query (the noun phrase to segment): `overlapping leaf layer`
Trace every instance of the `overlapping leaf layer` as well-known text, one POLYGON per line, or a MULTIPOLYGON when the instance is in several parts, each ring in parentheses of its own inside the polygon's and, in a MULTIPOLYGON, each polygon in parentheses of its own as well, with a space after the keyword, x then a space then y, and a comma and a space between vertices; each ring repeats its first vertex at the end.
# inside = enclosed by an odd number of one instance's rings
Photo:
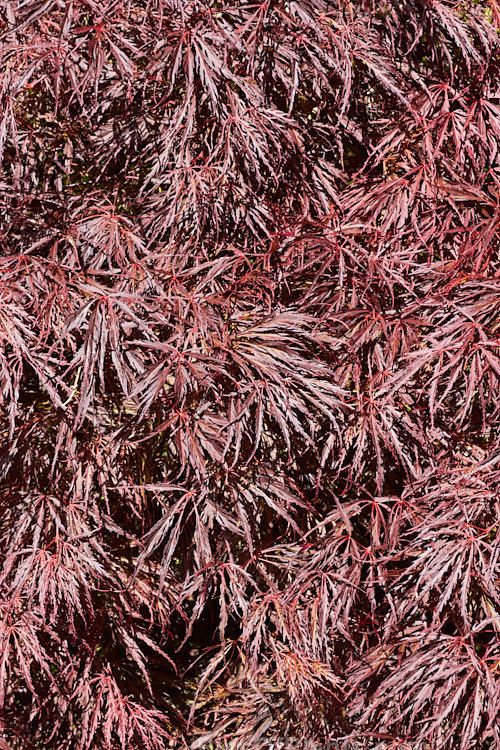
POLYGON ((13 750, 162 750, 169 747, 245 750, 274 747, 319 748, 334 740, 359 748, 407 746, 465 750, 500 747, 500 665, 500 6, 496 0, 234 0, 3 0, 0 11, 0 732, 13 750))

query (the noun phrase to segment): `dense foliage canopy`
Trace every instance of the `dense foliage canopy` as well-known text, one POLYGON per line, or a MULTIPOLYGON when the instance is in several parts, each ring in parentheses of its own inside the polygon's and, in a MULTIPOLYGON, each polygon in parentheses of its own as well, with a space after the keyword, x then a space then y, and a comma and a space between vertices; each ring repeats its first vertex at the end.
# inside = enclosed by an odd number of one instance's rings
POLYGON ((0 13, 0 734, 13 750, 162 750, 168 746, 244 750, 269 747, 278 740, 305 750, 345 737, 360 748, 397 746, 467 750, 500 747, 500 44, 499 0, 233 0, 1 0, 0 13))

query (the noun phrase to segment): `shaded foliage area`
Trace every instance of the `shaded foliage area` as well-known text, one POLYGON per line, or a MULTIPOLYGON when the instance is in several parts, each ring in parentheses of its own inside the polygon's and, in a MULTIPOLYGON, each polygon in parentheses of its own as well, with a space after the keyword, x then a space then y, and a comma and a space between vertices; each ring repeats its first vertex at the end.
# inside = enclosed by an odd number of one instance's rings
POLYGON ((316 0, 241 2, 158 0, 7 0, 0 5, 0 239, 0 723, 10 748, 137 750, 265 747, 284 737, 305 749, 334 738, 352 738, 363 747, 406 740, 448 750, 499 747, 500 663, 499 347, 500 7, 496 0, 316 0))

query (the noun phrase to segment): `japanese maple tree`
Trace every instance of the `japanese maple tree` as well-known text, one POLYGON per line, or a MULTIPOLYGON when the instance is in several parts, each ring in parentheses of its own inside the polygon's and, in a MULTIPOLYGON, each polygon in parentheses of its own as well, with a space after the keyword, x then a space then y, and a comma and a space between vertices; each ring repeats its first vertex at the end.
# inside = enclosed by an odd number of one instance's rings
POLYGON ((500 8, 498 0, 282 0, 226 3, 220 0, 2 0, 0 12, 0 746, 14 750, 200 750, 340 747, 481 750, 500 747, 500 8))

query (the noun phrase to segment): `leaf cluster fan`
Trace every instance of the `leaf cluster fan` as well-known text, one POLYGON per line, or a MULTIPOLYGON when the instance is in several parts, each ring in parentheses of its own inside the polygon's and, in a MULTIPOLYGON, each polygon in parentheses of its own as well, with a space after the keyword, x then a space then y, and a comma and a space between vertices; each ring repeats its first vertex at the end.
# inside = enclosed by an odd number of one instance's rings
POLYGON ((422 748, 437 750, 500 748, 500 3, 487 0, 2 0, 0 18, 0 746, 16 750, 245 750, 275 747, 422 748))

